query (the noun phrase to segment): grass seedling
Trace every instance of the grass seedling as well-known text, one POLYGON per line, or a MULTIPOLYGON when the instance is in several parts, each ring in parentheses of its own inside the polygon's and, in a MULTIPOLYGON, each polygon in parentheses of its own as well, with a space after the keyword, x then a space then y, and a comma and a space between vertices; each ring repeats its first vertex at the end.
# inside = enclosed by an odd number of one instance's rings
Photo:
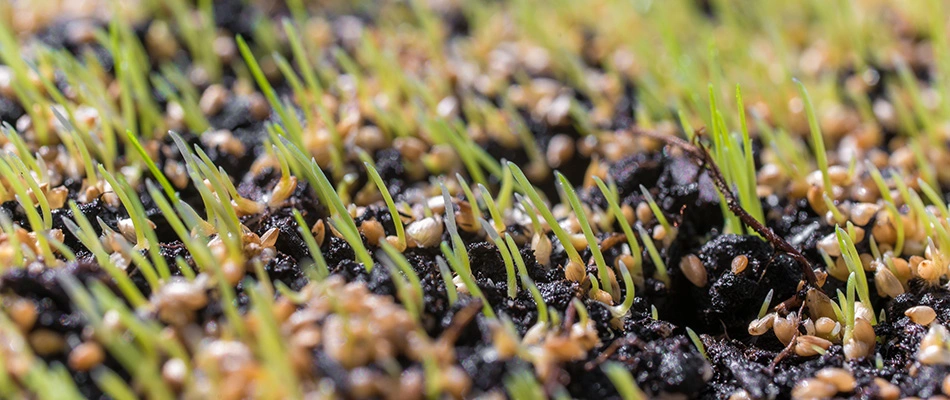
POLYGON ((583 302, 580 299, 576 297, 572 299, 572 303, 577 313, 577 320, 576 324, 582 327, 588 326, 590 322, 590 318, 589 313, 583 302))
MULTIPOLYGON (((565 176, 559 172, 554 172, 563 191, 568 199, 570 204, 587 240, 591 252, 595 260, 601 285, 615 298, 619 296, 619 288, 612 287, 607 265, 600 250, 599 243, 588 221, 585 210, 571 184, 565 176)), ((570 246, 569 241, 566 246, 570 246)))
POLYGON ((511 373, 504 379, 505 387, 512 399, 525 400, 543 400, 547 398, 544 389, 534 376, 534 373, 528 370, 520 370, 511 373))
POLYGON ((447 242, 441 242, 441 248, 442 252, 449 265, 460 278, 468 291, 473 296, 481 300, 483 312, 489 318, 495 319, 496 315, 487 299, 476 283, 470 270, 465 269, 456 258, 453 252, 450 248, 447 242))
POLYGON ((436 262, 438 266, 445 285, 449 304, 454 306, 458 301, 458 296, 457 289, 453 281, 452 273, 448 265, 441 256, 436 256, 436 262))
POLYGON ((602 368, 619 393, 621 398, 629 400, 645 400, 647 397, 638 386, 636 381, 627 369, 621 364, 613 361, 604 364, 602 368))
POLYGON ((834 198, 833 189, 828 168, 828 163, 823 138, 815 111, 811 100, 807 90, 802 82, 797 79, 792 79, 797 87, 805 107, 811 134, 811 144, 819 169, 822 174, 824 192, 830 198, 834 198))
POLYGON ((468 183, 460 173, 456 173, 456 179, 459 185, 462 189, 466 199, 470 205, 475 220, 482 218, 481 210, 480 209, 477 200, 468 183))
POLYGON ((103 367, 95 370, 91 374, 93 379, 101 390, 111 398, 119 400, 134 400, 138 398, 134 390, 117 374, 108 368, 103 367))
MULTIPOLYGON (((726 180, 731 178, 731 167, 733 158, 728 153, 731 147, 732 141, 724 131, 726 129, 720 129, 725 123, 720 124, 723 115, 719 112, 713 89, 713 85, 709 84, 708 88, 709 96, 709 119, 712 130, 713 148, 713 158, 717 160, 717 164, 721 164, 723 179, 726 180)), ((729 208, 726 202, 726 195, 723 191, 732 189, 727 181, 726 188, 717 188, 717 193, 720 200, 720 207, 725 223, 724 227, 725 231, 741 232, 742 227, 741 222, 738 217, 729 212, 729 208)))
POLYGON ((947 218, 950 217, 950 212, 947 205, 941 196, 935 189, 922 178, 918 178, 917 182, 921 191, 927 198, 938 210, 943 218, 947 218))
MULTIPOLYGON (((386 186, 376 169, 371 159, 368 154, 364 152, 359 153, 368 174, 379 190, 390 212, 396 232, 400 249, 405 249, 407 243, 406 240, 405 231, 400 214, 393 199, 386 186)), ((454 214, 452 217, 454 223, 454 214)))
POLYGON ((122 302, 114 297, 109 290, 100 283, 93 283, 88 292, 72 275, 60 274, 60 282, 78 309, 87 319, 94 330, 96 338, 109 352, 144 388, 155 399, 172 399, 171 390, 160 375, 155 347, 162 344, 157 333, 144 331, 144 325, 122 306, 122 302), (121 334, 105 326, 102 314, 103 310, 115 310, 119 316, 122 323, 137 341, 133 342, 122 338, 121 334))
POLYGON ((128 142, 136 152, 153 176, 158 182, 164 191, 166 196, 170 199, 174 200, 178 198, 177 193, 175 189, 162 171, 158 167, 145 150, 139 141, 137 137, 133 134, 131 130, 126 130, 126 138, 128 142))
POLYGON ((97 261, 103 268, 115 281, 120 291, 133 307, 137 308, 147 304, 147 300, 134 284, 126 272, 114 264, 110 259, 108 254, 103 247, 90 222, 78 207, 74 201, 70 201, 69 206, 73 213, 73 218, 75 221, 67 219, 63 220, 66 227, 73 235, 79 239, 81 243, 95 255, 97 261))
MULTIPOLYGON (((68 121, 56 108, 50 108, 53 114, 65 128, 65 132, 58 133, 60 138, 69 153, 73 156, 82 160, 88 182, 95 185, 96 179, 94 159, 88 150, 84 140, 75 128, 73 124, 68 121)), ((111 160, 108 165, 112 165, 111 160)))
POLYGON ((292 115, 278 98, 276 92, 268 81, 256 59, 245 41, 239 34, 236 38, 236 44, 256 83, 272 107, 279 117, 294 144, 299 148, 303 148, 302 129, 296 115, 292 115))
MULTIPOLYGON (((713 145, 713 151, 715 158, 730 186, 735 185, 740 203, 754 219, 760 223, 764 222, 764 216, 759 198, 757 194, 754 161, 743 102, 740 89, 737 84, 736 91, 736 96, 740 127, 741 144, 737 142, 729 133, 724 117, 719 109, 714 92, 710 85, 710 109, 713 145)), ((729 222, 739 230, 739 226, 733 217, 726 217, 729 222)))
POLYGON ((226 175, 220 176, 214 165, 203 151, 196 146, 197 156, 190 150, 182 138, 173 132, 169 132, 185 162, 188 175, 201 197, 207 211, 208 222, 213 224, 214 230, 227 248, 229 256, 235 260, 243 260, 242 240, 243 232, 239 218, 235 209, 229 197, 229 193, 222 180, 230 180, 226 175))
POLYGON ((296 171, 298 175, 303 175, 315 190, 323 203, 329 205, 332 215, 330 222, 344 237, 354 250, 359 260, 369 272, 374 266, 372 258, 366 250, 354 221, 348 210, 334 190, 330 182, 313 158, 308 160, 304 154, 287 139, 282 136, 274 142, 283 157, 292 157, 296 162, 291 164, 291 168, 296 171))
POLYGON ((524 197, 519 194, 515 193, 514 196, 516 200, 521 207, 522 212, 529 217, 533 233, 543 233, 543 228, 537 215, 536 211, 524 197))
POLYGON ((317 281, 323 281, 329 274, 329 269, 321 251, 320 247, 308 226, 301 213, 297 209, 293 209, 293 215, 299 232, 307 247, 312 259, 312 268, 306 268, 308 277, 312 280, 317 281))
POLYGON ((278 391, 290 391, 284 395, 293 398, 300 398, 298 379, 292 365, 285 340, 281 333, 279 325, 273 312, 274 307, 273 294, 261 289, 261 285, 254 285, 246 280, 245 287, 251 301, 252 311, 258 318, 259 323, 255 331, 255 335, 258 351, 266 367, 262 369, 283 389, 278 391))
POLYGON ((613 216, 620 226, 626 238, 631 250, 632 255, 635 261, 635 265, 627 266, 636 270, 641 269, 642 263, 642 253, 638 242, 629 223, 623 215, 623 213, 617 201, 619 196, 614 188, 607 185, 600 178, 595 176, 594 180, 607 202, 613 216))
POLYGON ((114 192, 119 198, 121 203, 125 209, 133 223, 136 235, 136 250, 146 249, 149 248, 149 243, 146 237, 146 230, 152 230, 151 226, 145 218, 145 211, 135 192, 121 175, 117 178, 111 174, 100 164, 99 171, 102 176, 111 186, 114 192))
POLYGON ((855 325, 855 313, 856 291, 856 278, 854 273, 851 273, 846 281, 846 293, 844 293, 839 289, 837 289, 837 295, 839 304, 836 308, 836 314, 845 327, 845 336, 847 337, 852 332, 855 325))
POLYGON ((647 250, 656 269, 657 278, 668 285, 670 282, 667 268, 649 233, 640 225, 637 225, 636 228, 647 250))
POLYGON ((505 241, 512 254, 518 269, 522 285, 528 289, 536 303, 538 314, 538 318, 537 325, 546 327, 549 319, 547 306, 540 291, 534 282, 529 276, 524 260, 521 256, 520 250, 511 235, 506 232, 505 241))
MULTIPOLYGON (((453 252, 456 257, 461 260, 466 270, 471 270, 470 262, 466 247, 459 234, 456 222, 454 207, 452 200, 444 183, 440 181, 440 186, 445 209, 445 216, 444 220, 451 238, 454 249, 453 252)), ((477 204, 474 204, 473 209, 477 208, 477 204)), ((481 221, 480 217, 475 221, 481 221)))
POLYGON ((518 290, 517 283, 517 276, 512 258, 508 248, 505 243, 498 234, 490 226, 488 222, 483 219, 481 221, 482 227, 496 246, 504 261, 507 279, 506 284, 509 298, 514 299, 517 295, 518 290))
POLYGON ((385 258, 381 252, 377 252, 377 258, 383 260, 387 260, 393 265, 389 265, 390 272, 393 273, 398 270, 403 273, 411 286, 411 294, 406 297, 404 301, 411 302, 415 313, 416 320, 418 321, 420 316, 420 310, 424 309, 424 294, 420 279, 418 275, 400 251, 387 242, 381 242, 381 248, 385 254, 385 258))
POLYGON ((757 315, 757 319, 763 318, 768 312, 774 293, 774 289, 770 289, 770 290, 763 301, 762 305, 760 307, 759 311, 757 315))
POLYGON ((196 134, 200 134, 208 130, 210 125, 199 107, 197 97, 189 92, 191 88, 189 83, 185 86, 174 85, 170 83, 167 71, 171 71, 171 68, 165 68, 166 73, 162 76, 154 73, 151 77, 152 86, 156 88, 161 94, 171 102, 177 103, 182 109, 184 113, 184 122, 187 128, 196 134))
POLYGON ((653 197, 645 186, 640 185, 640 191, 658 222, 664 229, 667 233, 668 236, 672 236, 674 229, 665 216, 662 210, 661 210, 653 197))
POLYGON ((481 196, 482 200, 489 212, 493 224, 482 227, 486 229, 490 227, 494 228, 496 234, 506 230, 506 226, 504 222, 501 210, 495 203, 495 202, 491 196, 490 192, 483 184, 478 184, 479 194, 481 196))
POLYGON ((709 360, 705 347, 702 341, 696 333, 690 328, 686 327, 688 335, 695 346, 705 359, 709 360))
POLYGON ((628 267, 624 265, 622 261, 620 263, 620 270, 623 280, 625 292, 625 296, 623 301, 621 304, 614 306, 609 306, 608 308, 615 319, 623 319, 632 307, 635 299, 635 288, 632 275, 628 267))
POLYGON ((896 231, 896 241, 894 247, 894 254, 898 256, 902 253, 905 237, 905 232, 902 218, 898 210, 894 199, 881 173, 873 163, 866 161, 865 166, 876 185, 884 205, 891 217, 891 221, 896 231))
POLYGON ((837 208, 833 200, 829 197, 827 193, 822 193, 822 200, 826 207, 832 215, 832 217, 836 224, 843 224, 847 221, 847 217, 842 214, 837 208))
POLYGON ((0 272, 5 272, 8 268, 21 267, 25 264, 26 260, 23 255, 23 250, 18 236, 16 231, 19 227, 14 225, 9 215, 4 212, 0 212, 0 226, 8 239, 12 250, 11 261, 10 265, 2 265, 5 263, 0 263, 0 272))
MULTIPOLYGON (((345 227, 345 223, 340 221, 342 219, 336 216, 329 219, 329 224, 341 234, 346 242, 351 246, 356 256, 357 261, 361 262, 369 273, 373 269, 374 263, 373 259, 363 242, 362 238, 357 230, 351 230, 345 227)), ((384 239, 380 244, 389 244, 384 239)))
MULTIPOLYGON (((146 188, 153 202, 162 212, 170 226, 188 250, 197 265, 209 268, 212 261, 210 252, 207 247, 202 244, 195 243, 184 224, 172 206, 155 186, 151 181, 146 181, 146 188)), ((190 279, 193 279, 194 273, 190 268, 182 269, 183 274, 190 279)))
POLYGON ((19 190, 14 189, 16 193, 30 204, 21 204, 24 208, 28 206, 32 208, 32 198, 35 198, 41 212, 41 224, 35 225, 31 222, 31 227, 35 230, 47 230, 52 228, 52 215, 50 205, 45 193, 19 158, 8 153, 0 157, 0 172, 12 185, 16 185, 14 181, 18 183, 26 183, 26 187, 21 186, 19 190))
POLYGON ((871 316, 872 316, 871 324, 875 325, 876 321, 873 315, 872 303, 870 298, 867 280, 861 261, 856 250, 851 236, 843 229, 839 226, 836 226, 836 237, 841 249, 842 255, 849 270, 856 278, 856 286, 858 295, 864 305, 872 310, 871 316))
MULTIPOLYGON (((39 91, 31 82, 29 76, 29 66, 23 58, 21 48, 15 34, 6 24, 0 27, 0 60, 11 69, 13 75, 10 84, 21 104, 39 104, 42 110, 48 109, 48 105, 39 91)), ((25 110, 30 116, 35 125, 34 130, 41 144, 49 143, 48 127, 45 119, 41 117, 30 107, 25 107, 25 110)), ((7 20, 6 15, 2 15, 3 20, 7 20)))
MULTIPOLYGON (((293 90, 295 96, 303 110, 316 110, 316 114, 309 112, 305 112, 304 115, 308 126, 314 126, 317 122, 316 117, 329 122, 324 125, 331 138, 333 143, 333 147, 329 153, 331 165, 334 171, 342 171, 343 165, 343 161, 341 157, 341 150, 343 147, 341 136, 333 123, 334 119, 326 109, 322 102, 322 90, 314 91, 312 87, 308 84, 308 88, 305 88, 287 60, 281 55, 275 52, 272 56, 281 72, 293 90)), ((285 108, 293 110, 293 107, 288 103, 285 108)))
MULTIPOLYGON (((520 186, 522 191, 529 197, 534 206, 541 214, 562 245, 569 258, 571 264, 574 264, 575 267, 584 268, 584 262, 577 250, 572 246, 570 237, 567 233, 561 226, 542 200, 540 196, 535 190, 519 167, 513 163, 509 162, 508 166, 520 186)), ((568 267, 569 266, 565 266, 565 271, 568 267)))
POLYGON ((221 73, 220 61, 213 47, 213 39, 215 35, 215 28, 212 0, 197 0, 197 9, 195 10, 183 0, 171 0, 165 4, 171 12, 182 32, 180 36, 184 42, 191 56, 204 70, 212 80, 217 80, 221 73), (193 12, 197 10, 197 15, 193 12))

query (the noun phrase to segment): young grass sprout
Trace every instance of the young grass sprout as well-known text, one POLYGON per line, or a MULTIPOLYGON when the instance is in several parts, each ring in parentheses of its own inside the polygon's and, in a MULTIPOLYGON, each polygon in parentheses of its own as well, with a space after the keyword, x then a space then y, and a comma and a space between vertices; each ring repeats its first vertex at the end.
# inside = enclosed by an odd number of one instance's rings
MULTIPOLYGON (((390 212, 397 235, 397 241, 394 245, 401 251, 405 250, 407 244, 405 230, 402 220, 395 203, 388 189, 373 164, 372 160, 367 153, 361 151, 360 157, 363 161, 365 167, 368 174, 379 190, 390 212)), ((454 223, 454 215, 453 220, 454 223)))
POLYGON ((668 285, 670 282, 667 268, 665 263, 654 243, 652 238, 646 230, 641 225, 637 225, 636 227, 651 259, 656 269, 657 278, 668 285))
POLYGON ((565 274, 568 279, 574 281, 580 281, 586 276, 584 262, 577 250, 571 244, 570 237, 559 224, 555 217, 547 207, 519 167, 513 163, 509 162, 508 166, 523 191, 530 199, 561 243, 569 259, 569 264, 565 266, 565 274))
POLYGON ((556 176, 562 189, 567 197, 577 219, 587 240, 590 250, 595 260, 601 285, 605 285, 608 293, 615 298, 619 296, 619 291, 612 287, 606 262, 600 248, 599 243, 588 221, 585 210, 572 186, 565 176, 559 172, 556 172, 556 176))
POLYGON ((869 292, 867 280, 861 261, 856 250, 851 236, 843 229, 839 226, 836 226, 836 237, 841 249, 842 255, 849 270, 855 278, 855 282, 858 295, 863 305, 872 311, 870 321, 872 325, 876 324, 869 292))
POLYGON ((487 233, 489 237, 496 246, 504 262, 505 266, 507 281, 507 293, 509 298, 514 299, 517 295, 518 291, 517 282, 517 276, 512 258, 508 247, 498 234, 490 225, 488 222, 483 219, 480 221, 483 228, 487 233))

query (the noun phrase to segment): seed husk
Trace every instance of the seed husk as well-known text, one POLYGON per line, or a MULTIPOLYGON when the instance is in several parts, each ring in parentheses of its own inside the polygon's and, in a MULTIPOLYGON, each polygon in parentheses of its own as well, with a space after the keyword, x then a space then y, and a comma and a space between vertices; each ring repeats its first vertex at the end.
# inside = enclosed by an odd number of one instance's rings
POLYGON ((885 266, 880 266, 874 276, 875 286, 880 296, 894 298, 904 293, 904 289, 901 283, 893 273, 885 266))
POLYGON ((792 397, 796 399, 820 399, 829 398, 837 393, 836 386, 818 379, 810 378, 801 381, 795 385, 792 391, 792 397))
POLYGON ((856 386, 856 381, 853 375, 848 371, 842 368, 826 367, 816 373, 816 378, 833 385, 836 387, 838 392, 851 392, 856 386))
POLYGON ((546 235, 539 233, 535 233, 532 238, 531 247, 539 264, 543 266, 549 266, 552 248, 552 244, 550 240, 546 235))
POLYGON ((806 303, 809 313, 813 318, 818 317, 818 318, 822 317, 835 318, 836 316, 834 308, 832 304, 832 300, 820 289, 810 288, 806 293, 806 303))
POLYGON ((29 343, 33 350, 39 355, 44 356, 48 356, 59 353, 66 347, 66 341, 59 333, 46 329, 37 329, 29 335, 29 343))
POLYGON ((569 261, 565 268, 565 278, 570 281, 577 282, 583 281, 586 277, 586 269, 582 263, 577 262, 573 261, 569 261))
POLYGON ((407 237, 413 245, 424 248, 437 246, 441 241, 443 230, 443 226, 440 220, 435 217, 428 217, 421 220, 413 222, 407 226, 405 230, 407 237))
POLYGON ((744 272, 748 266, 749 262, 747 255, 739 255, 734 257, 730 264, 731 272, 736 275, 740 274, 744 272))
POLYGON ((103 362, 105 355, 101 346, 93 342, 85 342, 74 348, 69 354, 68 363, 71 368, 78 371, 87 371, 100 364, 103 362))
POLYGON ((820 354, 819 350, 827 350, 832 344, 830 341, 813 335, 801 335, 796 339, 795 352, 798 356, 808 357, 818 355, 820 354))
POLYGON ((613 305, 613 301, 611 295, 605 291, 600 289, 596 289, 590 291, 588 295, 592 299, 607 305, 613 305))
POLYGON ((904 315, 910 318, 911 322, 919 325, 926 326, 930 325, 936 318, 936 313, 930 306, 915 306, 905 310, 904 315))
POLYGON ((680 261, 680 267, 685 277, 694 285, 698 287, 705 287, 708 281, 707 272, 700 259, 695 255, 689 254, 680 261))
POLYGON ((7 310, 8 314, 18 326, 22 332, 28 332, 34 325, 38 317, 38 313, 35 305, 32 301, 25 299, 15 299, 9 305, 7 310))
POLYGON ((799 322, 800 320, 794 311, 785 318, 779 317, 775 318, 773 329, 776 336, 783 344, 789 344, 798 328, 799 322))
POLYGON ((900 391, 899 387, 884 379, 879 377, 875 377, 873 382, 877 390, 876 390, 878 397, 884 400, 894 400, 898 399, 900 395, 900 391))
POLYGON ((858 203, 853 205, 851 211, 851 219, 856 226, 864 226, 868 224, 873 216, 878 212, 880 208, 877 204, 871 203, 858 203))
POLYGON ((777 317, 775 313, 771 313, 766 315, 761 318, 756 319, 750 322, 748 329, 749 334, 755 336, 759 336, 764 334, 768 332, 772 328, 775 321, 777 317))
POLYGON ((368 243, 372 245, 378 245, 379 241, 385 237, 385 232, 381 223, 376 220, 364 220, 360 225, 359 230, 365 237, 368 243))

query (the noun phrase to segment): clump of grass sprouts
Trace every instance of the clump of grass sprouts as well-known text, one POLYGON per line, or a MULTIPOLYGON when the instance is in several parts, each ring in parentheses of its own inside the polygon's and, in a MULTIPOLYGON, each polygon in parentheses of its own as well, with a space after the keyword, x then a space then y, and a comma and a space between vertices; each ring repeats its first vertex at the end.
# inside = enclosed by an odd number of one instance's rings
POLYGON ((595 236, 591 226, 588 221, 585 211, 577 195, 572 186, 565 176, 559 172, 555 172, 556 176, 563 191, 568 199, 571 206, 587 240, 591 252, 595 260, 601 285, 606 285, 607 290, 613 297, 617 297, 618 291, 611 287, 611 281, 606 263, 599 246, 599 242, 595 236))
POLYGON ((572 246, 570 237, 567 233, 559 224, 555 217, 547 207, 519 167, 513 163, 509 162, 508 166, 522 190, 529 198, 536 209, 540 212, 542 216, 561 243, 569 259, 568 265, 564 266, 566 278, 573 281, 578 282, 582 280, 586 277, 584 262, 577 250, 572 246))
POLYGON ((371 158, 364 152, 360 152, 360 158, 362 159, 367 172, 372 180, 380 191, 392 217, 396 232, 396 239, 395 243, 391 243, 400 251, 404 251, 407 245, 405 230, 400 214, 392 197, 388 189, 374 166, 371 158))

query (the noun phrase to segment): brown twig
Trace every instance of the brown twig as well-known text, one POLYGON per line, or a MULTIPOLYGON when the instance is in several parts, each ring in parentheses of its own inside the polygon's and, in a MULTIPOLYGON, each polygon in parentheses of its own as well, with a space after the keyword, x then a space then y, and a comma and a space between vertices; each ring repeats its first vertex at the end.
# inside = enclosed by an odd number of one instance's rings
POLYGON ((715 161, 703 144, 695 145, 677 137, 658 133, 653 131, 636 128, 632 128, 632 133, 649 137, 681 149, 702 168, 708 171, 713 182, 725 199, 728 207, 740 220, 768 241, 778 250, 788 254, 799 263, 804 278, 809 285, 817 287, 817 279, 810 263, 805 256, 783 238, 757 220, 750 214, 742 208, 729 186, 715 161))
MULTIPOLYGON (((773 360, 770 365, 769 370, 770 375, 774 375, 774 371, 776 367, 783 359, 791 354, 797 342, 798 337, 800 336, 800 332, 797 325, 794 332, 794 333, 789 343, 773 360)), ((798 311, 798 317, 800 320, 805 305, 806 304, 802 303, 798 311)))
POLYGON ((458 311, 453 317, 449 327, 444 331, 439 339, 448 343, 454 343, 461 334, 463 329, 471 322, 482 308, 482 301, 479 299, 475 299, 458 311))
POLYGON ((618 349, 624 345, 638 343, 639 339, 635 336, 627 336, 614 341, 600 354, 593 360, 585 363, 584 368, 587 371, 591 371, 608 360, 610 356, 614 354, 618 349))

